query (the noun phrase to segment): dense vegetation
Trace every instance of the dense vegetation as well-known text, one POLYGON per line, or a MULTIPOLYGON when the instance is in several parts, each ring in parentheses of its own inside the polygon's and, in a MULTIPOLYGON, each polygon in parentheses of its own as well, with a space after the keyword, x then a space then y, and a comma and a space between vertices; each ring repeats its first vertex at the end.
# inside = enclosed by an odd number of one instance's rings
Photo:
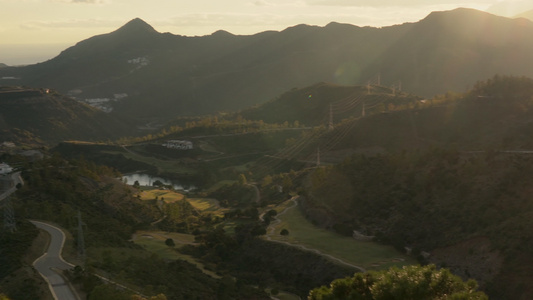
MULTIPOLYGON (((136 229, 148 227, 150 223, 163 214, 150 202, 144 202, 134 196, 134 190, 114 178, 119 174, 107 167, 98 166, 84 160, 67 161, 55 155, 40 161, 30 162, 22 168, 25 184, 19 191, 13 202, 18 218, 30 218, 52 221, 71 231, 77 238, 77 211, 81 212, 85 229, 85 245, 88 253, 104 253, 99 255, 89 255, 84 269, 75 269, 71 275, 75 283, 79 283, 90 299, 122 299, 112 296, 120 294, 123 299, 129 299, 131 292, 121 293, 105 287, 99 279, 92 275, 95 270, 100 270, 114 274, 114 278, 131 286, 148 295, 164 294, 170 299, 265 299, 264 292, 238 282, 233 279, 227 281, 214 279, 203 273, 196 267, 185 261, 167 262, 149 253, 128 241, 136 229)), ((15 234, 2 234, 2 258, 7 263, 2 263, 2 278, 7 276, 20 266, 22 256, 37 233, 35 227, 21 222, 20 230, 15 234)), ((195 218, 199 214, 185 201, 163 205, 164 214, 168 216, 161 225, 171 230, 192 231, 191 226, 211 221, 195 218)), ((35 299, 40 298, 29 292, 25 293, 29 298, 13 291, 22 286, 6 285, 4 289, 12 299, 35 299)), ((25 281, 31 291, 37 291, 30 281, 25 281)))
POLYGON ((393 152, 371 155, 355 155, 335 166, 317 169, 309 179, 307 186, 307 199, 304 203, 306 213, 314 222, 349 235, 354 229, 379 241, 391 244, 402 250, 406 247, 425 261, 429 257, 422 252, 431 252, 430 260, 441 265, 448 265, 457 274, 478 279, 491 296, 509 298, 533 293, 526 285, 531 279, 531 269, 522 267, 524 262, 530 262, 533 236, 523 229, 532 226, 533 205, 529 198, 532 184, 529 175, 533 170, 533 161, 529 153, 519 149, 529 149, 532 141, 529 135, 533 84, 532 79, 497 76, 486 82, 480 83, 469 93, 453 99, 444 110, 453 108, 453 113, 447 116, 446 126, 442 126, 434 108, 430 106, 418 110, 416 119, 419 123, 419 136, 436 137, 442 141, 455 142, 446 147, 426 144, 419 150, 393 152), (459 145, 467 149, 475 145, 475 151, 456 149, 459 145), (446 249, 448 254, 443 256, 440 249, 446 249), (465 255, 470 259, 460 259, 465 255))
POLYGON ((311 291, 308 300, 362 300, 366 299, 371 300, 402 299, 460 299, 469 300, 480 299, 489 299, 484 293, 476 291, 477 285, 472 279, 467 282, 463 282, 461 278, 452 274, 447 269, 441 269, 437 270, 434 265, 421 267, 419 266, 408 266, 401 269, 395 268, 386 271, 359 273, 350 278, 340 279, 334 280, 328 288, 324 286, 311 291))
MULTIPOLYGON (((352 274, 354 270, 338 266, 314 254, 260 239, 274 214, 266 213, 261 221, 258 216, 265 206, 278 204, 296 193, 301 194, 303 211, 312 222, 351 237, 354 229, 382 243, 391 244, 401 251, 409 251, 424 263, 429 262, 448 267, 457 275, 478 280, 482 289, 497 299, 530 295, 532 235, 526 229, 532 226, 533 206, 528 198, 532 183, 528 176, 533 172, 533 160, 527 150, 531 149, 533 79, 498 76, 476 84, 470 93, 448 94, 423 101, 408 95, 393 96, 387 88, 374 88, 383 92, 383 99, 373 99, 373 109, 368 108, 364 118, 357 106, 354 113, 339 114, 332 129, 313 119, 303 120, 293 108, 314 102, 321 112, 331 99, 361 92, 365 89, 323 85, 289 92, 278 100, 287 108, 276 113, 275 104, 223 117, 208 116, 173 125, 157 134, 122 141, 143 143, 124 146, 82 143, 65 143, 55 148, 72 159, 66 160, 57 154, 40 161, 26 162, 20 157, 5 155, 3 159, 19 163, 26 184, 17 193, 15 207, 18 216, 53 221, 77 236, 75 215, 80 211, 87 229, 86 240, 89 255, 86 267, 71 274, 92 299, 120 298, 91 274, 95 270, 106 272, 150 296, 165 293, 170 299, 211 298, 221 295, 228 298, 266 298, 264 287, 286 290, 304 296, 313 288, 352 274), (199 183, 213 183, 225 178, 233 182, 208 191, 198 191, 196 196, 216 198, 225 213, 216 216, 196 210, 186 198, 168 203, 158 198, 140 201, 136 190, 115 179, 121 175, 110 167, 95 165, 95 160, 123 170, 146 169, 154 173, 168 172, 174 176, 195 175, 199 183), (148 228, 196 234, 200 246, 186 246, 183 251, 202 261, 208 270, 217 272, 223 279, 212 278, 184 261, 164 261, 128 241, 135 230, 148 228), (196 150, 186 153, 169 151, 160 146, 162 139, 194 138, 196 150), (328 166, 317 167, 317 147, 328 166), (319 96, 308 97, 311 89, 320 90, 319 96), (304 122, 310 122, 316 128, 304 128, 304 122), (279 124, 267 124, 263 118, 279 124)), ((15 257, 5 274, 20 265, 20 257, 15 257)), ((349 100, 347 105, 363 104, 349 100)))
POLYGON ((182 250, 203 259, 207 264, 222 274, 230 274, 248 284, 258 285, 262 287, 268 286, 288 291, 304 296, 314 287, 324 284, 336 278, 350 275, 355 272, 354 268, 338 265, 319 255, 308 251, 303 251, 287 245, 265 241, 255 237, 263 233, 257 230, 257 225, 249 224, 236 226, 234 235, 226 234, 223 229, 219 228, 199 236, 201 243, 200 247, 187 247, 182 250))
POLYGON ((102 141, 115 139, 121 136, 129 135, 135 132, 125 121, 110 117, 108 114, 53 91, 42 89, 24 89, 17 87, 8 87, 0 86, 0 141, 10 141, 32 145, 50 145, 65 140, 97 140, 102 141))
MULTIPOLYGON (((13 299, 28 300, 41 298, 39 286, 39 281, 20 270, 30 268, 27 264, 23 262, 24 255, 26 255, 33 241, 38 233, 37 229, 30 223, 26 221, 21 221, 16 223, 17 227, 17 232, 11 232, 2 227, 0 231, 0 291, 8 295, 13 299)), ((0 217, 0 222, 3 222, 3 213, 0 217)), ((1 293, 0 299, 3 299, 1 293)))

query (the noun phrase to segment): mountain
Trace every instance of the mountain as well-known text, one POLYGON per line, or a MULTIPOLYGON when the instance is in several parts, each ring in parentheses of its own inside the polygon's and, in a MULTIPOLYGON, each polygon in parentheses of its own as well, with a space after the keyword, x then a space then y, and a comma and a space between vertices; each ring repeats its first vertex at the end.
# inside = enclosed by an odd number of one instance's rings
POLYGON ((4 68, 9 66, 3 63, 0 63, 0 68, 4 68))
POLYGON ((381 56, 375 60, 370 68, 374 72, 381 72, 382 81, 389 82, 400 78, 405 89, 424 96, 451 91, 462 92, 467 90, 477 81, 489 78, 496 74, 507 75, 519 75, 532 76, 533 56, 533 23, 522 19, 512 19, 500 17, 470 9, 458 9, 448 12, 434 12, 413 26, 411 30, 392 46, 385 50, 381 56))
POLYGON ((349 150, 365 154, 348 157, 338 164, 317 169, 302 189, 308 192, 302 208, 313 223, 351 236, 355 230, 401 249, 408 247, 415 253, 427 252, 425 260, 448 268, 464 278, 475 278, 492 299, 532 299, 533 287, 529 284, 533 278, 533 237, 530 231, 522 229, 532 226, 533 205, 529 199, 533 182, 528 174, 533 171, 533 161, 531 156, 533 124, 533 78, 496 76, 486 81, 477 83, 469 93, 444 96, 399 109, 371 115, 350 123, 338 124, 324 136, 303 138, 295 143, 301 146, 310 145, 308 153, 316 152, 319 147, 321 162, 328 163, 334 157, 349 150), (372 153, 364 149, 382 150, 372 153))
POLYGON ((533 9, 532 8, 531 10, 524 12, 515 16, 515 18, 525 18, 530 20, 533 21, 533 9))
POLYGON ((49 90, 12 87, 0 87, 0 141, 11 141, 16 143, 29 144, 39 143, 48 145, 65 140, 89 140, 98 141, 117 138, 132 133, 131 127, 124 123, 94 108, 49 90))
POLYGON ((533 3, 528 0, 501 0, 498 1, 487 9, 487 12, 495 14, 502 16, 511 17, 517 14, 528 10, 533 9, 533 3))
POLYGON ((114 114, 136 118, 170 118, 180 115, 193 115, 246 108, 270 100, 292 88, 312 85, 318 82, 329 82, 346 85, 375 83, 379 73, 382 85, 390 85, 401 80, 404 90, 427 97, 449 91, 463 91, 476 82, 500 74, 533 75, 533 24, 522 19, 514 20, 470 9, 458 9, 450 11, 435 12, 418 22, 380 28, 362 27, 345 24, 331 23, 324 27, 299 25, 278 32, 269 31, 247 36, 240 36, 221 31, 208 36, 190 37, 158 32, 140 19, 133 20, 114 32, 93 37, 80 42, 49 61, 30 66, 0 69, 0 77, 18 78, 21 85, 52 88, 79 98, 108 98, 115 94, 127 96, 115 105, 114 114))

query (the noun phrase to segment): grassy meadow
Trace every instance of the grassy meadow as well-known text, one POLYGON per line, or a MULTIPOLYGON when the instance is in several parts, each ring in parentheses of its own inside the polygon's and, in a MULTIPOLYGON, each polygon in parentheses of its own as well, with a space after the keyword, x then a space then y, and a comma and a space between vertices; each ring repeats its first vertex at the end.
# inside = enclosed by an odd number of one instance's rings
POLYGON ((139 245, 162 258, 168 260, 175 260, 179 259, 187 261, 197 266, 202 272, 215 278, 221 278, 220 276, 213 272, 206 269, 204 265, 196 260, 191 256, 180 253, 175 249, 187 244, 194 244, 194 235, 171 232, 157 231, 137 231, 134 235, 132 239, 134 243, 139 245), (170 247, 165 244, 165 241, 170 237, 175 243, 175 247, 170 247))
POLYGON ((286 212, 277 217, 282 221, 278 223, 273 222, 273 231, 271 226, 267 232, 270 239, 304 246, 338 258, 348 263, 367 269, 387 269, 394 265, 399 266, 415 264, 418 263, 414 259, 397 252, 394 248, 382 245, 372 242, 358 241, 351 237, 342 236, 333 232, 315 226, 306 219, 298 207, 293 207, 293 201, 288 201, 281 205, 286 208, 286 212), (287 229, 290 235, 284 236, 279 234, 282 229, 287 229))

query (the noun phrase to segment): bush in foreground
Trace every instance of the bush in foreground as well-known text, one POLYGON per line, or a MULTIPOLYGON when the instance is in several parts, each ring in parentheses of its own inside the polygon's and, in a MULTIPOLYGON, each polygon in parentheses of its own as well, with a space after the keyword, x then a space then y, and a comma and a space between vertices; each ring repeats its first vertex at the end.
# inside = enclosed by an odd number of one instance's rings
POLYGON ((340 299, 347 300, 351 299, 366 300, 385 300, 400 299, 404 300, 413 299, 424 299, 485 300, 489 298, 482 292, 477 291, 477 283, 473 280, 469 280, 465 282, 459 277, 452 274, 446 269, 438 269, 433 265, 426 266, 407 266, 400 269, 394 267, 387 271, 371 271, 364 273, 357 273, 352 277, 334 280, 329 287, 324 286, 312 290, 309 295, 308 300, 333 300, 340 299))

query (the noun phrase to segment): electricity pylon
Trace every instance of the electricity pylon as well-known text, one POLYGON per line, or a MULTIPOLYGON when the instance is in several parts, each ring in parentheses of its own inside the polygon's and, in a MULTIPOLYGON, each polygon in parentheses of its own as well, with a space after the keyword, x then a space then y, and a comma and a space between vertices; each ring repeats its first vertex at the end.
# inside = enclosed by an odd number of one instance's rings
POLYGON ((83 262, 85 259, 85 247, 84 242, 83 225, 85 225, 82 221, 81 217, 81 213, 82 212, 78 211, 78 231, 77 244, 78 252, 78 256, 83 262))
POLYGON ((16 225, 16 221, 13 207, 11 201, 11 197, 8 197, 8 198, 4 200, 4 229, 9 232, 13 233, 17 230, 16 225))

